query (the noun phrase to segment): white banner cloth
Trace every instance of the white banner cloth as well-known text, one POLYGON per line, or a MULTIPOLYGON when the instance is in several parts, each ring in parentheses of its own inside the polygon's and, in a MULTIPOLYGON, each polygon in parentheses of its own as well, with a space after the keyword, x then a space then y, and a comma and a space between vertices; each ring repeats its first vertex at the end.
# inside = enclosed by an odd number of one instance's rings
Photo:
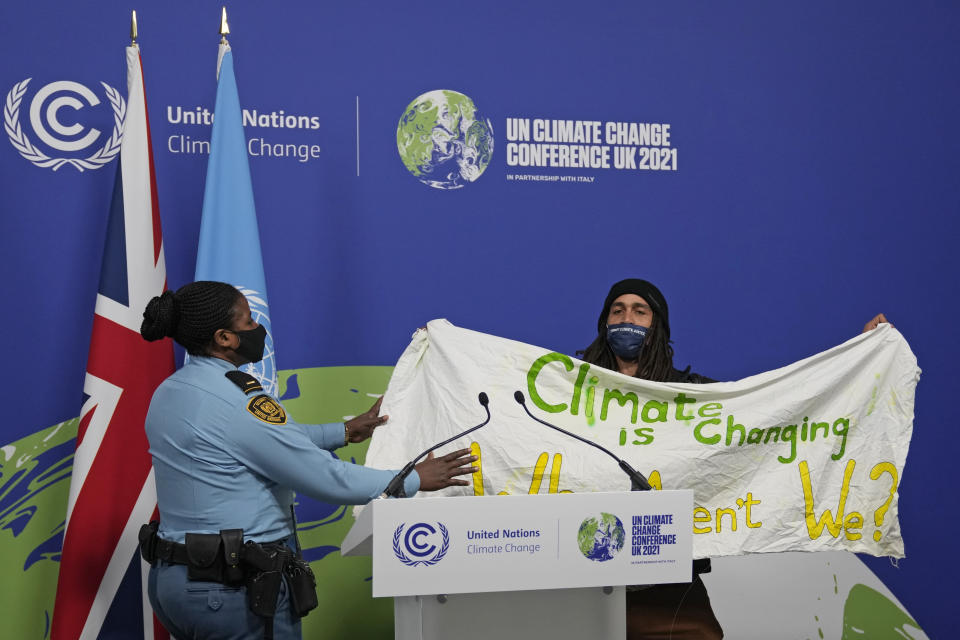
POLYGON ((513 398, 515 390, 522 391, 533 414, 603 446, 647 476, 654 487, 694 490, 694 557, 704 557, 766 552, 840 550, 903 558, 904 552, 898 519, 898 494, 912 432, 915 387, 921 371, 904 337, 889 324, 789 366, 736 381, 703 385, 649 382, 610 371, 546 349, 455 327, 445 320, 435 320, 417 332, 396 365, 381 409, 391 420, 374 434, 365 463, 377 468, 399 468, 431 446, 483 420, 485 413, 476 398, 481 390, 489 395, 492 420, 488 425, 444 447, 438 454, 469 446, 482 457, 471 485, 417 497, 629 490, 630 480, 607 454, 531 420, 513 398))

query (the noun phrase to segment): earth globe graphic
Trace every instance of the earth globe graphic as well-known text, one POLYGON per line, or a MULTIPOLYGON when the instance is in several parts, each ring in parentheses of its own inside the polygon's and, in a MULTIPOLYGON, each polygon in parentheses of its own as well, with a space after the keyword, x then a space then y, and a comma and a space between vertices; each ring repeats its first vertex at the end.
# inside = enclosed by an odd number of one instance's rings
POLYGON ((623 547, 626 539, 624 527, 619 518, 612 514, 602 512, 599 517, 588 517, 582 523, 578 532, 578 546, 584 557, 593 561, 602 562, 612 559, 623 547))
POLYGON ((400 156, 407 169, 423 183, 435 188, 447 190, 459 188, 478 179, 490 162, 494 146, 493 129, 490 120, 482 118, 472 100, 464 94, 450 90, 433 90, 419 96, 408 105, 400 119, 397 130, 397 145, 400 156))

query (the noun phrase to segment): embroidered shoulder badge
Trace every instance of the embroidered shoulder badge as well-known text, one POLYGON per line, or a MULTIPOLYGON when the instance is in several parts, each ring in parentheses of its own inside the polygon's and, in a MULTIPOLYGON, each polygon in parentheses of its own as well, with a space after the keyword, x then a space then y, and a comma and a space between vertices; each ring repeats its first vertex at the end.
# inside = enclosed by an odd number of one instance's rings
POLYGON ((247 405, 247 410, 260 420, 270 424, 281 425, 286 423, 286 413, 282 406, 270 396, 262 394, 251 399, 247 405))

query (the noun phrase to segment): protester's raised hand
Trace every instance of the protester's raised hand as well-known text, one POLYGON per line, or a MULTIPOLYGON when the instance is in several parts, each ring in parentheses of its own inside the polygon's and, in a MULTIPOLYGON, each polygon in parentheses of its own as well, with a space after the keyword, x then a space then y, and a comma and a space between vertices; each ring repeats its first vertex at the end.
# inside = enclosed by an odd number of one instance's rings
POLYGON ((880 313, 873 318, 864 326, 863 333, 867 332, 874 329, 882 323, 888 323, 892 325, 885 317, 883 313, 880 313))

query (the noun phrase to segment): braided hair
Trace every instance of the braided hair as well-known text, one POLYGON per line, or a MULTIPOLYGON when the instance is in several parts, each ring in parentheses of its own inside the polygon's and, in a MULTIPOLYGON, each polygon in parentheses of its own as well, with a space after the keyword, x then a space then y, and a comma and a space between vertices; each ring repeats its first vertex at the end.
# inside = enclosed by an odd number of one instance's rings
POLYGON ((210 281, 198 281, 183 286, 175 292, 168 290, 150 300, 144 312, 140 333, 145 340, 154 341, 170 336, 191 355, 198 356, 205 355, 216 331, 230 328, 236 313, 237 303, 242 295, 237 289, 226 283, 210 281))
POLYGON ((612 303, 621 295, 632 293, 641 297, 649 304, 653 313, 653 321, 638 358, 638 365, 635 377, 648 380, 661 382, 670 380, 674 372, 673 359, 674 351, 671 345, 668 306, 661 292, 652 284, 644 280, 634 279, 627 279, 614 284, 606 299, 598 320, 598 335, 590 345, 581 351, 577 351, 576 355, 586 362, 614 371, 618 370, 616 357, 608 343, 606 335, 607 320, 612 303))

